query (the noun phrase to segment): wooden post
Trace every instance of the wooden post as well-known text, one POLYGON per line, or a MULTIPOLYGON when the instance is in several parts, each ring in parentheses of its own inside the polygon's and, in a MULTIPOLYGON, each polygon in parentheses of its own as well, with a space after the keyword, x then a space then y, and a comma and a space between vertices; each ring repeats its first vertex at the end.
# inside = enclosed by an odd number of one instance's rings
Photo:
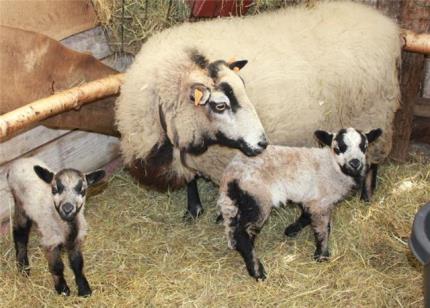
MULTIPOLYGON (((393 146, 390 157, 396 160, 402 161, 406 160, 408 152, 410 136, 411 136, 413 116, 413 108, 419 94, 421 82, 423 81, 425 59, 425 55, 402 51, 402 63, 400 73, 400 80, 401 100, 400 109, 396 114, 394 124, 393 146)), ((424 7, 424 2, 413 0, 405 0, 401 2, 400 13, 400 25, 405 28, 419 33, 429 31, 430 9, 424 7)))

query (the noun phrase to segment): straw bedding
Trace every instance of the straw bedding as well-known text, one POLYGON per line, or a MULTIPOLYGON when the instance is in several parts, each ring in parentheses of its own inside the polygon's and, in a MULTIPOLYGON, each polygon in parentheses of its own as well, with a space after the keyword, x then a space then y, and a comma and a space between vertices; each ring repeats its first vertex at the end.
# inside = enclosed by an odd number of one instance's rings
POLYGON ((422 305, 421 281, 421 268, 409 251, 407 241, 415 212, 426 202, 430 201, 430 164, 417 156, 405 164, 386 163, 380 170, 380 186, 370 206, 360 202, 356 195, 339 204, 334 214, 333 230, 330 242, 332 257, 330 262, 317 263, 312 260, 314 248, 313 236, 308 228, 295 239, 284 240, 283 230, 299 213, 292 206, 274 212, 257 242, 257 248, 268 273, 268 280, 258 283, 248 276, 238 253, 228 250, 221 225, 215 225, 217 189, 209 183, 199 182, 202 199, 206 208, 204 216, 193 224, 182 223, 186 194, 183 190, 164 194, 146 190, 137 186, 126 172, 122 171, 114 175, 105 187, 99 187, 89 199, 86 213, 90 228, 84 251, 87 277, 94 291, 93 296, 87 299, 77 298, 72 272, 67 268, 66 277, 73 294, 68 298, 59 297, 53 290, 44 255, 33 232, 30 248, 31 277, 27 279, 18 274, 15 267, 13 244, 9 237, 0 238, 0 306, 11 307, 64 305, 69 306, 99 306, 120 307, 144 305, 151 306, 202 306, 223 307, 277 305, 292 307, 395 306, 407 306, 418 307, 422 305))

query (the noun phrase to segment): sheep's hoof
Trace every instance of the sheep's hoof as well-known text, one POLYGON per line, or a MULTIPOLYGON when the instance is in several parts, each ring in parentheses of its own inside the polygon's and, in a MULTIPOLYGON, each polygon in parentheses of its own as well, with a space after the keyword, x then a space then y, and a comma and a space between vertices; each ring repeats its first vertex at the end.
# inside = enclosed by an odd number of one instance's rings
POLYGON ((183 217, 183 220, 186 222, 191 222, 195 221, 198 217, 202 215, 204 211, 203 207, 199 204, 188 208, 183 217))
POLYGON ((371 200, 369 199, 371 199, 369 195, 364 193, 362 193, 360 199, 362 201, 367 202, 365 203, 370 203, 371 200))
POLYGON ((317 262, 321 262, 328 261, 330 256, 330 255, 329 251, 326 251, 321 253, 319 252, 315 252, 314 257, 314 258, 317 262))
POLYGON ((284 233, 287 237, 296 237, 302 229, 299 225, 292 223, 294 224, 289 225, 285 230, 284 233))
POLYGON ((257 283, 259 281, 264 281, 266 278, 266 273, 264 268, 261 262, 259 260, 258 262, 258 270, 259 271, 255 272, 253 267, 251 268, 247 268, 250 275, 251 276, 256 279, 257 283))
POLYGON ((55 287, 56 291, 59 295, 68 296, 70 295, 70 290, 68 286, 64 284, 65 285, 60 285, 55 287))
POLYGON ((91 296, 92 292, 93 291, 90 288, 86 289, 78 290, 78 296, 84 297, 88 297, 91 296))
POLYGON ((215 223, 218 224, 222 223, 224 220, 223 216, 221 215, 223 214, 219 214, 216 218, 216 219, 215 223))

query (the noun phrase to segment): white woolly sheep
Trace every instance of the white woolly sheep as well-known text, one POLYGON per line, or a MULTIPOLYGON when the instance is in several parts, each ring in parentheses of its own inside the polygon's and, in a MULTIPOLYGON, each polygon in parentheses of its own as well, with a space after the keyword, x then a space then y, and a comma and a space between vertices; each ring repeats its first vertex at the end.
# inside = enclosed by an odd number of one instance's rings
POLYGON ((294 236, 307 225, 311 224, 315 236, 316 248, 314 256, 318 262, 329 258, 328 240, 329 238, 331 213, 335 203, 344 198, 352 189, 361 185, 366 171, 366 155, 368 144, 376 140, 382 133, 382 129, 376 129, 364 134, 352 128, 347 128, 333 134, 320 130, 315 132, 315 136, 320 142, 328 147, 316 148, 269 146, 264 153, 252 159, 239 154, 235 157, 227 167, 222 178, 218 203, 224 222, 229 248, 238 250, 244 260, 249 274, 256 279, 265 279, 265 274, 263 266, 257 257, 254 248, 254 240, 267 220, 273 207, 277 207, 290 201, 301 204, 302 215, 292 224, 285 229, 286 236, 294 236))
POLYGON ((74 169, 64 169, 54 174, 42 161, 32 158, 25 158, 12 163, 7 175, 9 185, 14 201, 13 237, 15 245, 17 262, 19 269, 29 275, 29 262, 27 252, 27 246, 30 232, 33 222, 37 224, 37 228, 41 235, 41 243, 46 251, 46 255, 57 294, 70 295, 70 290, 63 276, 64 266, 61 256, 62 248, 67 250, 71 268, 74 273, 79 296, 89 296, 92 292, 88 282, 83 272, 84 263, 81 251, 81 246, 87 232, 87 223, 84 216, 84 210, 87 187, 101 180, 106 173, 101 169, 90 173, 84 174, 74 169))
MULTIPOLYGON (((254 105, 271 143, 292 146, 312 146, 312 132, 319 128, 332 131, 348 126, 368 130, 373 127, 382 127, 384 135, 369 152, 369 161, 374 164, 370 170, 369 179, 375 178, 376 166, 390 153, 392 141, 392 123, 399 104, 399 90, 397 66, 401 51, 398 26, 391 20, 372 8, 350 2, 321 1, 312 8, 298 7, 284 9, 251 17, 220 19, 203 22, 187 23, 164 31, 151 37, 144 45, 127 73, 116 108, 116 122, 121 135, 121 146, 123 157, 132 174, 144 184, 161 188, 175 188, 187 183, 189 196, 188 210, 193 217, 202 211, 194 179, 201 174, 218 184, 225 167, 237 152, 230 147, 241 149, 246 154, 247 145, 261 151, 264 147, 257 146, 263 133, 250 102, 254 105), (211 91, 219 87, 219 80, 215 77, 217 69, 231 89, 220 89, 231 102, 236 98, 244 116, 234 115, 230 106, 207 104, 194 106, 194 97, 189 98, 194 84, 201 83, 211 91), (233 56, 249 60, 249 64, 239 72, 245 83, 246 89, 237 75, 218 59, 229 59, 233 56), (218 133, 229 136, 228 141, 216 137, 218 133)), ((371 188, 368 195, 363 195, 364 200, 370 198, 371 188)))

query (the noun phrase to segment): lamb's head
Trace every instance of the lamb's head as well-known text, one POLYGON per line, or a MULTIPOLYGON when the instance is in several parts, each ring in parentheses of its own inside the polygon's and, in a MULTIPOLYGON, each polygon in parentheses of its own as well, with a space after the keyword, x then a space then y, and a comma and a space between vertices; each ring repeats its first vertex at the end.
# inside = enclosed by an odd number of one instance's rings
POLYGON ((363 133, 360 131, 353 128, 340 129, 337 133, 330 133, 320 130, 315 131, 315 136, 321 144, 331 147, 336 161, 343 173, 344 173, 355 178, 360 178, 364 176, 366 163, 366 154, 369 144, 375 141, 382 133, 382 129, 374 129, 367 133, 363 133))
MULTIPOLYGON (((176 140, 182 150, 192 154, 202 154, 210 144, 217 144, 238 149, 246 155, 251 156, 259 154, 266 148, 268 143, 264 129, 253 105, 247 95, 244 82, 237 72, 247 64, 246 60, 232 62, 228 63, 222 60, 211 62, 207 61, 202 55, 192 54, 191 58, 194 62, 193 67, 182 80, 181 95, 182 108, 187 109, 187 117, 192 117, 193 124, 176 123, 176 140), (189 131, 181 131, 181 126, 189 131)), ((176 121, 181 121, 180 117, 176 115, 176 121)))
POLYGON ((72 221, 85 205, 86 195, 86 191, 89 186, 94 184, 101 180, 105 176, 105 172, 102 170, 97 170, 90 173, 84 174, 77 170, 73 169, 64 169, 55 174, 46 168, 37 165, 33 167, 35 172, 39 177, 40 179, 51 186, 52 200, 53 198, 53 205, 61 218, 66 221, 72 221))

